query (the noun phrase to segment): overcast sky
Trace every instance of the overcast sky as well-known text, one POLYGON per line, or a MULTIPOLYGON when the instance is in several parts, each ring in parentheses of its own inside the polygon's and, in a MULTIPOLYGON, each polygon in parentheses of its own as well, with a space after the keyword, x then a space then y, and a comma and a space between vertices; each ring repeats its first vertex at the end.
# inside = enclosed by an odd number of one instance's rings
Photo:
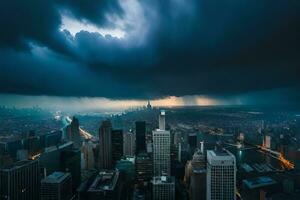
MULTIPOLYGON (((128 100, 125 102, 135 102, 150 99, 171 99, 177 96, 179 102, 192 102, 197 105, 208 103, 215 104, 258 104, 271 102, 277 104, 299 104, 300 78, 300 0, 245 0, 241 1, 227 0, 91 0, 84 1, 80 0, 1 0, 0 5, 0 91, 2 99, 0 103, 5 104, 9 98, 52 96, 56 98, 64 97, 79 98, 104 98, 108 101, 113 100, 128 100)), ((161 104, 171 104, 167 101, 161 104)))

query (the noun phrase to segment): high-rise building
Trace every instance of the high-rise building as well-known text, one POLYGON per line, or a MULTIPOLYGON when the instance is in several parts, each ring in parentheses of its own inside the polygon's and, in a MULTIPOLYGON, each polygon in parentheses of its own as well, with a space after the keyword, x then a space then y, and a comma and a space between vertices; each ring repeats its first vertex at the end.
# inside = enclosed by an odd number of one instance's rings
MULTIPOLYGON (((188 182, 190 197, 191 200, 205 200, 206 198, 206 165, 204 153, 199 149, 196 149, 195 154, 194 152, 193 159, 189 162, 188 162, 186 170, 188 170, 188 172, 186 172, 186 181, 188 182)), ((201 149, 203 148, 203 144, 202 147, 201 149)))
POLYGON ((170 131, 167 131, 158 129, 158 130, 153 131, 153 168, 154 176, 158 176, 165 175, 170 176, 170 172, 171 168, 170 169, 171 162, 170 153, 170 131))
POLYGON ((55 172, 44 178, 41 182, 41 200, 70 200, 72 196, 72 182, 71 173, 55 172))
POLYGON ((85 140, 87 141, 83 142, 82 148, 83 158, 83 169, 90 170, 95 169, 95 157, 93 149, 94 149, 94 144, 89 140, 85 140))
POLYGON ((146 122, 144 121, 137 121, 135 122, 136 132, 136 154, 143 152, 146 152, 146 122))
POLYGON ((165 130, 165 111, 163 110, 161 110, 159 117, 159 129, 161 130, 165 130))
POLYGON ((112 130, 112 153, 113 165, 119 160, 120 160, 123 155, 123 130, 119 129, 115 130, 112 130))
POLYGON ((88 194, 88 200, 104 199, 111 200, 120 200, 121 198, 122 183, 121 181, 120 174, 118 170, 104 170, 99 172, 99 173, 89 188, 87 192, 88 194))
POLYGON ((207 200, 236 200, 236 160, 234 155, 227 151, 223 150, 207 150, 207 182, 206 186, 207 190, 207 200))
POLYGON ((110 121, 108 120, 104 121, 103 121, 100 127, 99 132, 99 148, 98 163, 99 161, 98 168, 101 169, 111 169, 112 167, 112 136, 111 138, 112 132, 112 126, 110 121))
POLYGON ((34 157, 34 159, 40 158, 39 159, 39 161, 40 167, 44 169, 44 175, 42 178, 46 177, 47 176, 56 171, 60 171, 61 169, 61 152, 67 150, 71 150, 74 148, 73 143, 74 142, 67 142, 58 146, 53 146, 45 149, 45 152, 44 152, 38 156, 34 157))
POLYGON ((75 148, 71 149, 62 151, 60 155, 60 170, 63 172, 68 172, 71 174, 72 180, 72 185, 73 191, 76 191, 77 187, 80 185, 81 181, 81 152, 79 149, 75 148))
POLYGON ((135 162, 136 168, 136 177, 137 181, 142 182, 148 182, 152 179, 153 173, 153 162, 151 157, 146 153, 141 153, 136 156, 136 164, 135 162))
POLYGON ((24 161, 20 161, 15 163, 11 165, 0 168, 0 199, 6 200, 38 200, 40 197, 40 171, 39 164, 37 160, 28 160, 24 161))
POLYGON ((126 156, 134 156, 135 154, 135 134, 131 132, 125 132, 123 136, 123 155, 126 156))
POLYGON ((124 158, 118 161, 117 162, 115 168, 119 170, 119 172, 121 172, 124 176, 125 182, 131 184, 133 180, 134 182, 135 174, 135 157, 124 157, 124 158))
POLYGON ((152 183, 153 185, 153 199, 158 200, 175 200, 175 181, 174 177, 160 176, 154 176, 153 179, 152 183))
POLYGON ((76 117, 73 117, 71 124, 67 126, 67 137, 69 141, 73 141, 74 142, 74 146, 77 148, 81 148, 82 143, 82 139, 80 134, 79 121, 76 117))

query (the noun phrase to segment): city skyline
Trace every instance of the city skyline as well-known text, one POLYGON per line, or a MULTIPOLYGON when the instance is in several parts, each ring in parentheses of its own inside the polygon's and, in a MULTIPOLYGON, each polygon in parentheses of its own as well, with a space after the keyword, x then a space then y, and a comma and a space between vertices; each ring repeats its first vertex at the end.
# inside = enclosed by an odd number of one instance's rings
POLYGON ((57 1, 27 2, 15 0, 16 1, 1 1, 0 24, 3 29, 0 35, 0 84, 1 104, 30 97, 32 102, 43 104, 40 99, 48 96, 49 104, 60 103, 52 99, 58 98, 89 99, 91 103, 96 98, 104 98, 114 104, 124 104, 128 107, 136 106, 149 99, 159 106, 190 105, 246 105, 250 104, 299 105, 299 94, 300 84, 298 76, 300 69, 298 32, 300 15, 298 11, 300 7, 298 1, 276 1, 270 5, 265 1, 221 2, 202 0, 184 1, 180 0, 156 1, 152 2, 133 0, 113 0, 81 2, 57 1))

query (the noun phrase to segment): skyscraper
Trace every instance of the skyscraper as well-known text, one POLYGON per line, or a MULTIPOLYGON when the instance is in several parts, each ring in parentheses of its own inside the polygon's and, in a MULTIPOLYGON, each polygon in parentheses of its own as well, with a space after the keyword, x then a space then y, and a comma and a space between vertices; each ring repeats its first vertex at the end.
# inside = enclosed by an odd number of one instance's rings
POLYGON ((146 144, 145 140, 146 140, 145 136, 146 132, 146 122, 144 121, 137 121, 135 122, 136 130, 136 154, 143 152, 146 152, 146 144))
POLYGON ((79 149, 75 148, 74 149, 64 150, 61 152, 60 159, 60 168, 62 172, 68 172, 71 174, 72 180, 72 187, 74 192, 80 184, 81 182, 81 152, 79 149))
POLYGON ((117 130, 112 130, 112 154, 113 164, 114 164, 119 160, 120 160, 123 155, 123 130, 119 129, 117 130))
POLYGON ((170 173, 170 161, 171 163, 170 156, 170 131, 160 130, 156 130, 154 131, 153 132, 153 154, 154 172, 154 176, 168 175, 169 177, 170 173))
POLYGON ((190 167, 186 170, 190 170, 189 175, 189 187, 190 199, 193 200, 205 200, 206 198, 206 166, 205 157, 202 150, 196 149, 195 153, 194 153, 192 161, 189 162, 190 167))
POLYGON ((154 177, 152 182, 153 186, 153 199, 158 200, 175 200, 175 181, 174 177, 159 176, 155 176, 157 177, 154 177))
POLYGON ((83 168, 88 170, 95 169, 95 157, 93 149, 94 148, 93 145, 92 141, 88 140, 86 140, 83 144, 82 148, 83 158, 84 159, 83 162, 83 168))
POLYGON ((153 163, 151 157, 146 153, 141 153, 137 155, 136 160, 136 164, 135 162, 136 168, 136 177, 137 181, 144 182, 148 182, 152 179, 153 171, 153 163))
POLYGON ((103 121, 100 127, 99 132, 99 153, 98 158, 99 162, 98 167, 100 169, 111 169, 112 167, 112 136, 111 138, 112 132, 112 126, 110 121, 108 120, 104 121, 103 121))
POLYGON ((131 132, 125 132, 123 136, 123 155, 126 156, 134 156, 135 154, 135 134, 131 132))
POLYGON ((165 130, 165 111, 163 110, 161 110, 159 117, 159 129, 161 130, 165 130))
POLYGON ((73 117, 71 124, 67 126, 67 137, 69 141, 73 141, 76 148, 80 148, 82 143, 82 139, 80 135, 79 122, 79 120, 75 117, 73 117))
POLYGON ((207 200, 236 200, 236 161, 234 155, 227 151, 223 150, 208 150, 207 153, 207 185, 206 183, 207 191, 207 200))
POLYGON ((55 172, 44 178, 41 182, 41 200, 70 200, 72 196, 72 182, 71 173, 55 172))
POLYGON ((20 161, 8 166, 6 166, 0 169, 0 199, 15 200, 38 200, 40 196, 40 171, 39 164, 37 160, 28 160, 24 161, 20 161))

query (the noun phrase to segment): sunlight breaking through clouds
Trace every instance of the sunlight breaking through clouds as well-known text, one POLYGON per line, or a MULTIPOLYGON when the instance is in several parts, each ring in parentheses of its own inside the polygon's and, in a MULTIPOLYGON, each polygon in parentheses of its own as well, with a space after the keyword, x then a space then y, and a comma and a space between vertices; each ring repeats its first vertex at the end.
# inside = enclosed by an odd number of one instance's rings
POLYGON ((96 32, 102 35, 103 36, 110 35, 113 37, 120 38, 118 39, 124 38, 126 33, 123 30, 119 29, 108 29, 100 28, 90 23, 82 21, 80 21, 76 19, 66 15, 62 15, 62 20, 61 31, 65 30, 69 31, 72 35, 73 37, 78 33, 81 31, 96 32))

